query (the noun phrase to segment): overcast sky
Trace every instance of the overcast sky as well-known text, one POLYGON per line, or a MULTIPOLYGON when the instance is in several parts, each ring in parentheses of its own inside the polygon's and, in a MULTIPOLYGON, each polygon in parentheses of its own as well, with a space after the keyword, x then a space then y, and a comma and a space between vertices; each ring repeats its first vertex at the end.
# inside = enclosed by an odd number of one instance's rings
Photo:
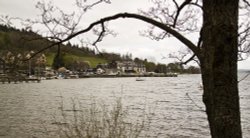
MULTIPOLYGON (((119 34, 115 37, 110 36, 105 38, 102 42, 98 44, 99 49, 103 50, 110 52, 114 52, 123 54, 128 53, 132 53, 133 57, 146 58, 149 60, 160 63, 168 63, 173 61, 173 59, 169 59, 163 58, 163 56, 167 57, 169 53, 177 52, 179 50, 184 48, 184 45, 174 38, 170 38, 160 41, 154 41, 147 38, 139 35, 139 31, 143 31, 147 28, 147 24, 133 19, 122 19, 109 23, 109 27, 119 34)), ((87 25, 96 20, 102 17, 112 15, 121 12, 132 12, 137 13, 139 8, 146 11, 152 3, 148 0, 112 0, 112 4, 101 4, 95 7, 87 13, 84 17, 84 22, 83 24, 87 25)), ((35 5, 38 0, 0 0, 0 14, 7 15, 14 17, 27 18, 38 18, 39 11, 35 9, 35 5)), ((51 0, 55 5, 62 9, 66 11, 71 11, 74 7, 74 0, 51 0)), ((250 59, 239 63, 239 69, 250 69, 250 59)), ((194 41, 198 38, 193 34, 188 37, 194 41)))

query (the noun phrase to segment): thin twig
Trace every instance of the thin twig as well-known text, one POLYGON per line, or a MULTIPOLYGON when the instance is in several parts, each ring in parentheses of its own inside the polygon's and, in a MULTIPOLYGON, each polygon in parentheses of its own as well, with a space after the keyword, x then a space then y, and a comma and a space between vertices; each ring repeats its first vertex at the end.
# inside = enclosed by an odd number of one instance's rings
POLYGON ((201 107, 190 97, 188 93, 186 93, 187 98, 198 108, 201 110, 199 111, 205 112, 205 110, 201 107))
POLYGON ((185 64, 185 65, 191 61, 194 60, 194 59, 196 55, 194 53, 189 59, 184 62, 181 62, 181 64, 185 64))
POLYGON ((239 83, 247 78, 250 74, 249 72, 248 74, 246 74, 243 78, 238 81, 238 83, 239 83))
POLYGON ((174 17, 173 27, 175 28, 177 21, 178 18, 182 9, 192 1, 193 0, 185 0, 179 7, 177 3, 177 1, 176 3, 175 0, 173 0, 175 3, 176 4, 177 8, 177 12, 175 18, 174 17))
POLYGON ((248 0, 243 0, 244 4, 245 2, 250 8, 250 2, 246 1, 248 0))
POLYGON ((190 49, 191 49, 193 53, 195 53, 198 58, 200 55, 200 53, 198 49, 195 44, 194 44, 188 39, 184 36, 170 27, 167 26, 155 20, 138 14, 128 13, 118 13, 118 14, 111 16, 106 17, 99 20, 91 24, 86 28, 80 31, 68 36, 68 37, 60 41, 54 43, 40 50, 31 56, 31 58, 45 50, 46 50, 54 46, 70 40, 75 37, 81 34, 85 33, 89 31, 95 26, 103 23, 106 22, 120 18, 131 18, 143 21, 156 26, 161 29, 170 33, 171 34, 183 43, 190 49))

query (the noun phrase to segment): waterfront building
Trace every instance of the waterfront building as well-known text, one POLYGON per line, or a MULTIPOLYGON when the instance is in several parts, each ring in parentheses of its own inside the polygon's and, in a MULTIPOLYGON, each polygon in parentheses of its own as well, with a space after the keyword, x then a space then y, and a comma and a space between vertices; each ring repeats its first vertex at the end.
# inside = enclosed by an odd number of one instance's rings
POLYGON ((122 62, 118 62, 117 64, 117 68, 120 72, 121 70, 121 73, 137 73, 141 74, 146 73, 146 68, 144 64, 140 63, 136 63, 132 61, 124 61, 122 62))

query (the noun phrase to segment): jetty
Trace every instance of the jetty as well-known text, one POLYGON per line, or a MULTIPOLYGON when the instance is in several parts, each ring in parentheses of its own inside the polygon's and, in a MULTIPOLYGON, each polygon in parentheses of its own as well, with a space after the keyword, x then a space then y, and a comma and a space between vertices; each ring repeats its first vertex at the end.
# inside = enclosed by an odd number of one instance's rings
POLYGON ((0 81, 2 84, 7 83, 14 83, 27 82, 25 83, 32 82, 38 82, 38 83, 42 80, 38 77, 28 77, 28 76, 26 77, 18 75, 14 75, 0 74, 0 81))

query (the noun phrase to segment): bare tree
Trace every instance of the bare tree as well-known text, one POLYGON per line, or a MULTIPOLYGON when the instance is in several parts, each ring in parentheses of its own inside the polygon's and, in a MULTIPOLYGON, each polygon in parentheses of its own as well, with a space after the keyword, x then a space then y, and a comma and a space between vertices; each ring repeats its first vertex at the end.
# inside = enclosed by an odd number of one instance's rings
POLYGON ((175 53, 170 53, 168 57, 173 59, 178 60, 176 61, 182 65, 185 65, 192 61, 193 61, 199 65, 200 67, 200 63, 195 54, 193 54, 191 50, 187 48, 188 49, 183 48, 185 49, 181 48, 177 53, 173 52, 175 53))
MULTIPOLYGON (((206 107, 206 111, 210 128, 211 134, 213 138, 242 138, 240 115, 239 94, 237 76, 237 58, 244 59, 248 56, 249 50, 249 27, 250 21, 249 17, 250 13, 250 3, 246 0, 162 0, 151 0, 155 4, 149 11, 145 12, 141 11, 141 14, 127 13, 119 13, 115 15, 103 18, 97 21, 92 23, 86 28, 77 30, 75 23, 65 22, 71 20, 72 15, 62 14, 62 21, 58 22, 58 19, 54 19, 53 15, 49 14, 53 11, 53 8, 45 8, 41 5, 43 21, 42 23, 47 27, 52 35, 52 37, 47 37, 56 42, 41 50, 38 53, 44 50, 68 41, 80 35, 89 32, 99 25, 100 29, 96 41, 92 43, 94 46, 103 39, 107 31, 104 23, 121 18, 131 18, 145 22, 149 24, 150 28, 145 31, 145 35, 155 40, 160 40, 170 36, 176 38, 191 50, 194 55, 191 57, 197 57, 201 66, 203 87, 204 91, 203 96, 203 101, 206 107), (194 43, 185 36, 185 34, 197 32, 200 35, 198 40, 194 43), (59 32, 55 29, 58 25, 66 28, 63 33, 59 32), (54 27, 49 27, 50 22, 54 24, 54 27)), ((95 3, 89 6, 84 6, 80 4, 77 6, 84 12, 96 4, 95 3)), ((108 1, 101 0, 96 3, 108 1)))

